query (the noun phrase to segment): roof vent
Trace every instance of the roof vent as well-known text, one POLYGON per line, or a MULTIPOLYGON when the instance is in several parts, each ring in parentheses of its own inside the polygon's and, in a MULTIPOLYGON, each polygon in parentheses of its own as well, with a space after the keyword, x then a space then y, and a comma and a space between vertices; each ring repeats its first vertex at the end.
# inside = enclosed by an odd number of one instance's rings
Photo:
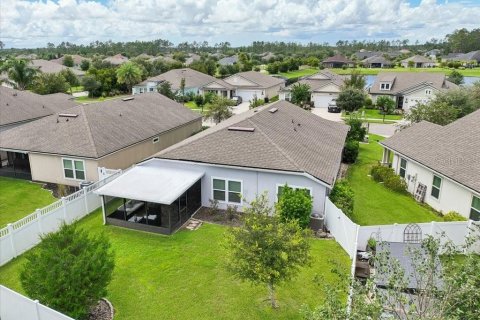
POLYGON ((127 101, 134 100, 134 97, 125 97, 127 98, 122 98, 122 101, 127 101))
POLYGON ((70 118, 75 118, 79 116, 76 114, 61 113, 60 112, 59 117, 70 118))
POLYGON ((271 113, 274 113, 278 111, 278 108, 272 108, 268 111, 271 113))
POLYGON ((254 132, 255 128, 251 127, 228 127, 228 130, 231 131, 250 132, 254 132))

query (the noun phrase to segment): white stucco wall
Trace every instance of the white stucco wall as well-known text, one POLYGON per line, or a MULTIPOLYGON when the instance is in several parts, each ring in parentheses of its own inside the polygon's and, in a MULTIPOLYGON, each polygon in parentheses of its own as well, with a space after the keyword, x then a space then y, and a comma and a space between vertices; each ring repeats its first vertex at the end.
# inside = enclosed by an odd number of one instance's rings
MULTIPOLYGON (((267 191, 271 206, 276 202, 277 185, 283 185, 286 183, 293 186, 309 188, 313 197, 313 212, 323 213, 327 189, 324 185, 307 177, 297 174, 291 174, 279 172, 264 172, 251 169, 246 170, 238 168, 230 168, 204 164, 157 159, 153 159, 141 165, 155 166, 174 169, 179 168, 205 172, 202 182, 202 206, 209 206, 209 200, 213 198, 212 191, 212 177, 236 180, 242 180, 242 195, 248 202, 254 199, 257 194, 267 191)), ((219 207, 223 209, 228 205, 220 202, 219 207)), ((242 210, 243 203, 238 210, 242 210)))
MULTIPOLYGON (((419 182, 427 186, 427 191, 425 197, 425 202, 436 210, 445 214, 451 211, 455 211, 469 219, 473 193, 472 191, 445 177, 415 162, 414 162, 407 159, 406 180, 409 175, 414 178, 407 181, 409 193, 414 194, 419 182), (431 194, 433 179, 434 175, 439 176, 442 180, 440 191, 439 199, 434 198, 431 194)), ((394 154, 392 165, 392 167, 398 175, 399 174, 400 166, 400 155, 394 154)))
POLYGON ((404 97, 403 110, 407 111, 411 108, 415 106, 419 103, 426 103, 432 99, 433 99, 435 95, 438 91, 437 90, 430 87, 422 87, 422 88, 404 95, 404 97))

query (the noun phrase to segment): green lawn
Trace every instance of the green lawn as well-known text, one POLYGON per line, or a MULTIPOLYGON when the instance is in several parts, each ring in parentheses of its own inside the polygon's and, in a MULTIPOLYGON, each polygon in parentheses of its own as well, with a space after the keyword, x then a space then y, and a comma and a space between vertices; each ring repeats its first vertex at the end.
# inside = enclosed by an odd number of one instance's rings
MULTIPOLYGON (((181 231, 171 236, 164 236, 102 225, 102 214, 98 211, 78 222, 82 227, 93 233, 105 232, 109 238, 115 251, 116 266, 113 279, 109 287, 108 299, 113 303, 117 320, 128 319, 300 319, 299 309, 304 303, 314 307, 321 302, 323 293, 313 280, 318 276, 322 276, 331 283, 335 283, 335 276, 330 272, 333 265, 332 260, 338 261, 344 272, 348 273, 350 262, 347 255, 334 240, 312 240, 312 249, 313 261, 311 266, 303 268, 296 279, 280 287, 278 291, 280 309, 272 310, 264 299, 268 296, 266 288, 241 282, 231 277, 224 268, 223 261, 224 254, 221 245, 226 227, 206 223, 196 231, 181 231)), ((0 269, 0 283, 19 292, 23 292, 19 280, 19 274, 26 259, 21 256, 0 269)))
MULTIPOLYGON (((358 114, 361 116, 363 112, 365 117, 365 118, 383 120, 383 114, 380 113, 380 110, 376 109, 369 109, 363 108, 358 110, 358 114)), ((400 120, 404 117, 401 115, 385 115, 385 120, 400 120)), ((348 118, 348 115, 345 114, 345 111, 342 111, 342 117, 344 117, 348 118)))
POLYGON ((343 69, 339 68, 333 69, 336 73, 341 74, 351 74, 353 70, 359 71, 361 74, 368 75, 377 75, 380 71, 390 72, 388 71, 395 72, 439 72, 443 73, 448 74, 455 70, 459 72, 465 76, 480 76, 480 68, 467 69, 463 70, 461 69, 439 68, 441 67, 435 68, 404 68, 397 67, 393 68, 384 69, 380 68, 351 68, 343 69))
POLYGON ((442 218, 436 215, 433 210, 426 206, 418 204, 409 194, 405 195, 394 192, 388 189, 381 184, 376 182, 369 177, 371 167, 379 162, 382 156, 382 147, 376 142, 384 138, 380 136, 370 134, 370 144, 360 144, 360 152, 356 163, 350 167, 347 173, 347 179, 355 193, 354 213, 352 217, 353 221, 361 225, 375 225, 399 223, 442 221, 442 218))
MULTIPOLYGON (((192 110, 200 113, 202 112, 202 108, 198 107, 195 101, 188 101, 190 102, 185 102, 184 105, 192 110)), ((205 110, 209 107, 205 106, 204 105, 204 110, 205 110)))
POLYGON ((119 95, 117 96, 109 97, 105 97, 91 98, 87 96, 84 96, 75 98, 76 103, 77 102, 86 103, 96 102, 100 102, 108 100, 121 98, 126 97, 128 96, 126 95, 119 95))
MULTIPOLYGON (((85 91, 83 86, 74 86, 76 87, 72 87, 71 90, 74 93, 78 92, 82 92, 85 91)), ((70 92, 70 90, 67 91, 70 92)))
POLYGON ((284 73, 279 73, 279 75, 283 76, 290 79, 291 78, 296 78, 311 75, 319 72, 320 70, 317 68, 305 68, 307 69, 302 69, 294 71, 292 71, 284 73))
POLYGON ((34 183, 24 180, 0 177, 0 228, 6 227, 6 224, 14 222, 34 212, 36 208, 41 208, 56 201, 51 192, 42 188, 40 184, 34 183))

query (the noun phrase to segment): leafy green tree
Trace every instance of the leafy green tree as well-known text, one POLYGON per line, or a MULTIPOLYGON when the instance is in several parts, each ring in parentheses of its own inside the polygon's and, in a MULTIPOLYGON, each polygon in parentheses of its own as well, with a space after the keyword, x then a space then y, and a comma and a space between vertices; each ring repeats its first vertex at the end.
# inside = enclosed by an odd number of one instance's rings
POLYGON ((342 161, 345 163, 350 163, 348 164, 355 163, 359 153, 359 142, 355 140, 351 139, 347 139, 345 144, 344 147, 342 155, 342 161))
POLYGON ((118 83, 127 85, 127 92, 131 94, 133 85, 139 83, 142 79, 142 72, 141 68, 137 65, 131 62, 126 62, 119 67, 116 71, 117 79, 118 83))
POLYGON ((360 119, 353 117, 352 117, 346 121, 346 124, 350 127, 349 131, 347 135, 347 140, 364 141, 365 136, 367 132, 367 130, 363 125, 363 121, 360 119))
POLYGON ((440 103, 432 102, 425 104, 420 104, 416 106, 411 108, 405 116, 406 119, 412 122, 428 121, 434 123, 441 125, 446 125, 454 121, 458 118, 458 109, 451 105, 445 102, 438 102, 440 103))
POLYGON ((354 207, 354 192, 346 180, 338 180, 335 184, 328 198, 340 209, 348 216, 351 217, 353 213, 354 207))
POLYGON ((58 232, 44 235, 38 249, 26 254, 26 261, 20 276, 21 284, 25 291, 30 297, 40 300, 43 304, 77 319, 86 319, 89 309, 97 303, 100 298, 106 296, 108 284, 111 280, 114 267, 114 256, 109 241, 104 235, 90 236, 87 231, 79 229, 76 224, 68 225, 64 224, 58 232))
POLYGON ((66 92, 69 86, 65 79, 61 73, 40 73, 35 79, 32 85, 32 91, 38 94, 42 95, 62 92, 66 92))
POLYGON ((30 66, 30 62, 25 60, 19 59, 12 59, 6 61, 2 66, 1 71, 7 72, 8 80, 4 80, 15 87, 14 88, 21 90, 27 89, 33 82, 38 72, 37 69, 30 66))
POLYGON ((226 234, 225 241, 227 268, 232 274, 242 280, 267 286, 269 291, 269 299, 272 307, 277 307, 276 288, 282 283, 290 280, 296 276, 301 267, 308 265, 311 261, 309 240, 310 232, 301 228, 296 220, 281 222, 273 213, 266 192, 251 202, 249 206, 244 209, 243 223, 242 227, 232 228, 226 234))
POLYGON ((157 88, 159 93, 173 100, 175 99, 175 93, 172 91, 170 82, 166 81, 163 81, 157 88))
POLYGON ((299 106, 302 106, 307 103, 310 99, 311 94, 310 87, 308 84, 296 83, 298 84, 294 84, 291 88, 291 102, 299 106))
POLYGON ((197 106, 198 107, 202 109, 202 113, 203 113, 203 109, 205 104, 205 100, 203 96, 199 94, 194 97, 194 101, 197 106))
POLYGON ((354 88, 361 90, 363 90, 364 89, 366 85, 366 81, 365 76, 361 74, 359 70, 353 69, 349 78, 345 79, 344 84, 345 87, 354 88))
POLYGON ((101 88, 101 84, 97 81, 96 80, 94 76, 90 75, 87 75, 83 77, 82 81, 82 85, 87 92, 88 90, 88 96, 91 97, 97 96, 99 95, 99 91, 97 91, 101 88))
POLYGON ((207 119, 211 119, 217 124, 226 119, 232 116, 232 109, 233 103, 229 98, 222 97, 215 95, 209 105, 204 117, 207 119))
POLYGON ((364 105, 365 101, 365 95, 363 91, 359 89, 347 87, 348 88, 343 88, 338 97, 336 101, 337 106, 343 110, 351 112, 355 111, 359 109, 364 105))
POLYGON ((409 68, 413 68, 415 65, 414 61, 410 60, 407 62, 408 69, 409 68))
POLYGON ((459 71, 455 70, 453 70, 449 75, 447 79, 451 82, 456 84, 459 85, 464 83, 464 77, 459 71))
POLYGON ((74 74, 72 70, 68 69, 65 69, 60 72, 60 73, 65 79, 68 84, 70 88, 71 91, 72 89, 72 87, 78 86, 80 82, 79 83, 78 77, 74 74))
POLYGON ((73 56, 68 55, 64 55, 63 58, 63 65, 67 66, 68 67, 73 67, 74 65, 74 61, 72 57, 73 56))
POLYGON ((393 113, 395 109, 395 101, 388 96, 380 96, 376 99, 376 103, 377 107, 379 107, 383 114, 383 123, 385 120, 385 116, 388 114, 393 114, 393 113))
POLYGON ((183 96, 185 95, 185 89, 186 83, 185 78, 182 78, 180 82, 180 89, 179 91, 182 97, 183 96))
POLYGON ((281 192, 278 196, 279 198, 276 206, 276 210, 279 217, 282 221, 297 220, 300 227, 304 228, 308 227, 310 220, 310 216, 312 212, 313 206, 313 200, 308 189, 294 189, 288 186, 289 185, 285 185, 281 188, 281 192))
POLYGON ((85 59, 81 61, 80 65, 80 69, 83 71, 87 71, 90 67, 90 61, 85 59))

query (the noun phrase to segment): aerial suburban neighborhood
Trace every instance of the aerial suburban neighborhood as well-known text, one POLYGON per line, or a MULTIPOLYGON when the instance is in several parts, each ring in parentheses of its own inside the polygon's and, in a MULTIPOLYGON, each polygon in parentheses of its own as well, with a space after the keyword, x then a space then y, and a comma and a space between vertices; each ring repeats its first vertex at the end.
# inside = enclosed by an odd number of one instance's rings
POLYGON ((201 1, 51 1, 1 0, 0 41, 0 320, 257 319, 339 320, 343 319, 480 320, 480 51, 479 4, 474 1, 378 1, 352 0, 283 2, 201 1))

